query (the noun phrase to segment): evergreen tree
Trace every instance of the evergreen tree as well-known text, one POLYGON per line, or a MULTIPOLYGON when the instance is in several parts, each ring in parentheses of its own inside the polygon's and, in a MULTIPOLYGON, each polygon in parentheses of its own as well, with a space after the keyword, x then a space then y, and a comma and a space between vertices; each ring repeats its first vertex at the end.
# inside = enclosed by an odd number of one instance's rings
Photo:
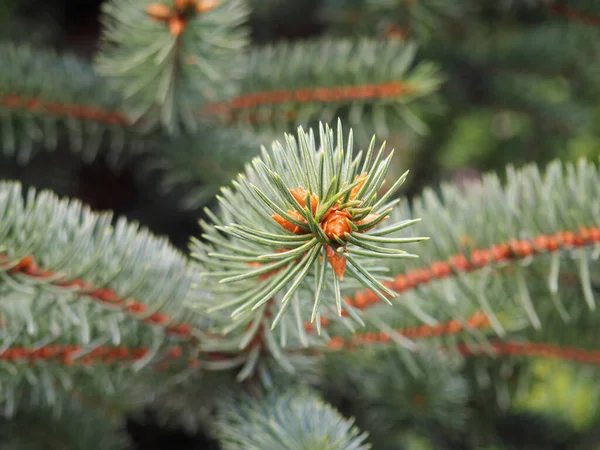
POLYGON ((87 46, 65 33, 60 0, 42 8, 31 1, 3 3, 0 82, 0 368, 1 448, 129 448, 139 419, 200 434, 220 449, 583 449, 597 446, 600 349, 597 345, 600 237, 600 175, 597 163, 600 41, 600 5, 593 1, 373 0, 106 0, 100 5, 100 38, 87 46), (465 165, 486 174, 465 185, 443 179, 465 165), (507 161, 514 163, 501 172, 491 171, 507 161))

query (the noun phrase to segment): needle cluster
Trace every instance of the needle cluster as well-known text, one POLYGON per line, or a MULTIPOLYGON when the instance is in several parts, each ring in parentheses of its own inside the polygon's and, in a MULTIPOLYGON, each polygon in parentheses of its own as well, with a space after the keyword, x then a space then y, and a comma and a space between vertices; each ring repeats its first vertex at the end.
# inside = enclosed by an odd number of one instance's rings
POLYGON ((219 291, 219 304, 212 307, 212 311, 233 307, 232 318, 245 316, 264 307, 273 299, 277 298, 281 306, 272 324, 274 328, 298 295, 314 297, 311 322, 318 317, 320 304, 327 291, 333 291, 338 313, 342 312, 341 282, 347 274, 387 302, 397 294, 381 282, 369 267, 382 258, 412 258, 417 256, 393 246, 428 238, 393 238, 385 236, 416 222, 411 220, 383 226, 398 201, 392 197, 407 177, 407 171, 380 197, 394 151, 386 155, 385 144, 376 152, 374 137, 367 151, 354 154, 352 132, 345 147, 341 125, 337 125, 337 137, 328 126, 320 126, 320 144, 316 143, 313 131, 298 130, 298 140, 286 135, 286 146, 276 142, 270 152, 263 148, 262 156, 255 158, 233 184, 234 189, 224 188, 220 197, 221 218, 208 212, 213 219, 214 225, 205 224, 204 242, 195 242, 196 256, 205 263, 204 280, 219 279, 218 287, 206 282, 207 289, 219 291))

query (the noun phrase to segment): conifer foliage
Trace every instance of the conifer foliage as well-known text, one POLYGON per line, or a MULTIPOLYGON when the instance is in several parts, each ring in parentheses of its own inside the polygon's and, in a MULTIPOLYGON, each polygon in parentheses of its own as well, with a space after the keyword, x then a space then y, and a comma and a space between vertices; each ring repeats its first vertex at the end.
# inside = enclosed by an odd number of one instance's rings
POLYGON ((8 38, 0 47, 0 208, 0 447, 12 449, 133 448, 125 430, 126 419, 151 409, 163 425, 182 427, 216 441, 221 449, 353 450, 419 448, 589 448, 597 442, 600 354, 598 300, 600 289, 600 165, 591 159, 549 162, 555 155, 590 156, 600 143, 597 119, 600 79, 597 75, 600 12, 594 2, 578 1, 568 7, 557 1, 503 2, 427 0, 368 0, 308 2, 301 0, 106 0, 100 10, 101 36, 90 59, 8 38), (200 226, 183 252, 131 218, 93 210, 82 201, 15 180, 14 167, 31 165, 41 152, 67 150, 80 165, 107 160, 110 173, 133 170, 135 181, 200 226), (490 173, 465 187, 445 182, 409 197, 406 189, 470 158, 480 167, 488 167, 500 151, 537 162, 490 173), (265 24, 284 22, 289 33, 319 25, 309 39, 282 40, 265 24))

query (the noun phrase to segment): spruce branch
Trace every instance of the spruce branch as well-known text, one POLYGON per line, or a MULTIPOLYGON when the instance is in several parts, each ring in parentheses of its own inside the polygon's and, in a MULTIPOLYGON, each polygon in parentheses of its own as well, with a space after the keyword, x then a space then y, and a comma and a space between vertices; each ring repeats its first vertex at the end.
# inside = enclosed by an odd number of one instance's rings
MULTIPOLYGON (((0 356, 0 360, 10 363, 18 363, 41 364, 53 364, 68 367, 81 365, 85 367, 94 366, 109 366, 113 364, 125 365, 143 360, 148 357, 151 349, 147 347, 129 347, 124 345, 116 346, 98 346, 92 349, 86 349, 79 345, 62 345, 55 344, 35 347, 18 347, 12 346, 4 349, 0 356)), ((156 370, 167 370, 171 367, 187 363, 191 367, 197 367, 202 363, 198 358, 189 356, 190 351, 184 351, 178 344, 164 349, 155 355, 156 365, 156 370)))
POLYGON ((422 119, 427 112, 438 105, 434 96, 444 79, 436 66, 426 61, 417 61, 415 43, 381 42, 365 38, 360 40, 340 39, 316 40, 292 44, 280 43, 252 49, 240 64, 245 70, 238 95, 231 100, 207 105, 201 115, 221 117, 225 122, 245 125, 262 130, 289 128, 289 124, 314 126, 318 121, 331 122, 340 116, 364 140, 368 140, 374 128, 377 135, 385 136, 393 126, 401 124, 422 134, 428 129, 422 119))
MULTIPOLYGON (((561 231, 552 235, 540 235, 527 239, 518 240, 514 239, 503 243, 499 243, 487 248, 469 248, 470 258, 466 257, 464 253, 458 253, 443 261, 436 261, 426 267, 409 270, 405 273, 395 276, 389 283, 392 288, 400 294, 427 284, 463 273, 467 273, 478 270, 483 270, 488 267, 516 261, 527 258, 537 257, 560 251, 596 245, 600 240, 600 228, 583 226, 574 231, 568 230, 561 231)), ((379 298, 372 292, 367 290, 361 290, 353 295, 345 298, 345 302, 360 310, 363 310, 380 302, 379 298)), ((502 272, 494 272, 494 276, 500 276, 502 272)))
POLYGON ((488 318, 482 312, 478 311, 466 320, 453 319, 447 322, 441 323, 435 326, 431 326, 426 324, 407 328, 393 329, 389 328, 381 332, 354 333, 349 341, 340 336, 333 336, 328 343, 328 348, 333 350, 340 349, 351 349, 362 345, 395 342, 405 346, 408 339, 415 341, 431 337, 448 336, 456 336, 471 330, 481 329, 488 330, 490 322, 488 318))
POLYGON ((69 397, 79 400, 87 406, 116 415, 124 415, 144 405, 157 396, 166 395, 184 383, 188 389, 192 375, 203 374, 204 363, 214 357, 210 355, 200 356, 192 346, 168 345, 150 347, 143 344, 149 341, 148 336, 140 335, 137 348, 133 346, 131 338, 126 339, 129 345, 110 346, 106 345, 94 346, 52 344, 43 346, 18 347, 14 346, 4 349, 0 356, 2 367, 0 374, 3 396, 0 406, 0 414, 10 419, 23 410, 35 406, 42 406, 60 413, 65 399, 69 397))
MULTIPOLYGON (((467 357, 492 358, 509 356, 518 358, 535 359, 553 359, 580 364, 600 365, 600 350, 590 349, 581 347, 556 345, 545 342, 532 342, 512 340, 500 340, 496 339, 482 344, 460 342, 454 347, 450 349, 450 353, 458 354, 467 357)), ((328 344, 329 351, 352 351, 357 352, 374 347, 384 348, 383 344, 391 343, 390 335, 384 333, 372 333, 356 334, 346 341, 340 336, 333 337, 328 344)), ((461 330, 456 330, 457 326, 456 322, 449 322, 445 328, 439 327, 434 328, 426 326, 394 330, 399 335, 419 340, 429 337, 447 334, 459 334, 461 330)), ((468 326, 472 328, 489 328, 488 323, 485 319, 476 321, 471 320, 468 326)))
POLYGON ((299 129, 297 142, 292 136, 286 135, 286 148, 276 141, 270 152, 263 148, 262 158, 255 158, 233 184, 234 189, 224 188, 220 197, 221 217, 212 215, 214 224, 203 223, 205 242, 195 240, 192 245, 193 254, 200 262, 203 274, 202 288, 218 295, 213 302, 200 306, 210 312, 229 310, 233 319, 248 319, 261 317, 272 298, 280 307, 270 325, 273 330, 291 305, 306 299, 306 289, 314 289, 311 323, 320 318, 321 300, 327 291, 333 290, 338 316, 342 312, 341 282, 347 272, 358 282, 372 289, 385 301, 396 294, 381 283, 367 267, 374 267, 368 260, 375 257, 410 258, 416 256, 389 246, 422 240, 427 238, 389 239, 382 243, 368 233, 372 229, 377 230, 389 215, 395 202, 387 201, 407 177, 405 173, 380 200, 376 197, 381 189, 392 155, 385 156, 385 145, 376 152, 374 137, 365 155, 353 153, 352 132, 344 149, 342 126, 338 123, 337 138, 328 126, 320 126, 320 145, 316 144, 313 132, 299 129), (297 291, 303 300, 295 300, 297 291))
POLYGON ((117 294, 112 288, 98 288, 88 281, 77 278, 69 281, 61 272, 55 272, 41 268, 32 256, 26 256, 16 262, 6 255, 0 254, 0 260, 3 264, 6 274, 18 280, 35 284, 46 284, 46 287, 52 291, 71 296, 80 296, 111 308, 121 308, 123 313, 127 314, 130 318, 163 328, 166 334, 176 335, 188 339, 192 338, 191 327, 188 323, 174 323, 172 318, 163 312, 148 312, 148 306, 132 298, 125 298, 117 294))
POLYGON ((178 327, 178 321, 192 315, 185 312, 182 301, 195 275, 183 256, 172 249, 165 240, 154 238, 145 230, 138 230, 137 224, 127 224, 122 218, 113 227, 111 214, 95 214, 78 202, 60 200, 51 193, 44 191, 38 193, 31 188, 27 193, 27 201, 23 200, 20 184, 2 182, 0 186, 0 207, 3 212, 0 228, 2 232, 2 266, 4 288, 17 294, 32 296, 48 293, 48 298, 70 302, 81 296, 90 298, 121 315, 124 311, 146 322, 172 329, 175 334, 189 335, 191 326, 178 327), (148 277, 150 272, 155 272, 157 277, 148 277), (159 280, 166 275, 170 280, 159 280), (143 299, 144 305, 135 299, 143 299))
POLYGON ((0 123, 1 150, 8 155, 15 155, 19 163, 27 163, 39 146, 49 150, 54 150, 65 137, 73 150, 81 154, 82 159, 87 162, 94 160, 103 144, 108 146, 107 158, 115 163, 121 160, 122 153, 136 153, 144 149, 148 142, 132 127, 129 118, 120 110, 121 102, 117 95, 109 91, 105 81, 95 75, 89 64, 73 56, 59 55, 52 51, 34 49, 27 45, 18 45, 10 43, 0 43, 0 49, 6 69, 2 73, 0 81, 0 109, 2 116, 0 123))
POLYGON ((247 18, 248 11, 244 0, 222 0, 217 2, 202 0, 154 2, 150 0, 138 0, 126 2, 112 0, 104 4, 105 33, 102 49, 96 59, 96 68, 121 95, 130 118, 136 123, 143 119, 144 128, 151 129, 160 124, 170 133, 177 133, 182 127, 188 131, 196 129, 195 109, 204 102, 218 100, 224 95, 231 95, 237 70, 237 57, 247 44, 247 32, 242 26, 247 18))
MULTIPOLYGON (((594 332, 598 325, 598 316, 595 312, 600 280, 596 277, 600 239, 597 212, 599 178, 597 166, 582 160, 576 165, 550 164, 543 174, 534 166, 507 170, 507 183, 503 187, 496 175, 485 176, 481 184, 473 185, 466 192, 455 186, 443 185, 439 195, 428 189, 413 202, 401 201, 393 221, 413 214, 424 218, 411 226, 411 233, 437 235, 430 245, 419 245, 420 259, 425 261, 425 266, 399 267, 392 260, 388 267, 396 276, 386 281, 388 287, 399 293, 392 309, 383 304, 375 293, 363 290, 344 298, 345 302, 361 313, 367 329, 359 334, 336 319, 320 326, 332 337, 328 345, 334 349, 360 344, 393 342, 409 350, 424 346, 443 346, 451 350, 462 344, 492 350, 498 335, 507 341, 522 340, 533 344, 581 348, 595 352, 597 339, 594 332)), ((406 229, 390 234, 395 238, 410 237, 406 229)), ((408 251, 417 244, 407 244, 408 251)))
POLYGON ((292 446, 300 450, 366 450, 372 447, 365 442, 368 434, 360 432, 352 419, 345 419, 338 412, 312 392, 305 389, 293 389, 281 392, 275 390, 258 399, 247 395, 230 399, 221 406, 218 419, 218 433, 220 442, 225 450, 251 449, 260 450, 273 450, 292 446))
POLYGON ((600 350, 591 350, 579 347, 553 345, 543 342, 505 341, 496 340, 491 342, 492 350, 475 346, 461 345, 458 348, 461 354, 465 356, 504 356, 528 358, 534 358, 553 359, 581 364, 600 365, 600 350))
POLYGON ((118 167, 143 153, 134 166, 137 175, 142 181, 158 182, 162 195, 171 194, 182 208, 198 209, 216 194, 218 186, 228 181, 241 170, 248 158, 258 153, 260 138, 253 133, 199 122, 195 133, 175 137, 159 132, 142 132, 142 125, 133 123, 122 107, 121 99, 108 87, 106 78, 96 75, 88 62, 74 56, 57 54, 51 50, 33 49, 25 45, 1 43, 0 50, 10 69, 1 74, 0 89, 0 151, 20 164, 27 164, 41 148, 49 152, 65 144, 85 163, 90 163, 100 157, 105 157, 112 166, 118 167), (209 160, 214 162, 207 167, 209 160))
POLYGON ((158 375, 163 381, 197 368, 197 352, 184 342, 194 340, 193 326, 202 326, 198 316, 184 307, 183 301, 196 275, 184 257, 172 249, 166 242, 123 220, 113 222, 110 214, 95 214, 77 202, 67 202, 47 192, 28 191, 25 201, 18 183, 0 183, 0 233, 1 239, 0 288, 3 300, 0 304, 0 357, 3 361, 0 371, 5 414, 11 414, 19 407, 24 392, 34 391, 33 398, 53 405, 63 392, 76 383, 99 382, 95 389, 104 394, 118 383, 128 385, 125 381, 146 367, 153 368, 142 372, 147 376, 168 363, 167 371, 158 375))

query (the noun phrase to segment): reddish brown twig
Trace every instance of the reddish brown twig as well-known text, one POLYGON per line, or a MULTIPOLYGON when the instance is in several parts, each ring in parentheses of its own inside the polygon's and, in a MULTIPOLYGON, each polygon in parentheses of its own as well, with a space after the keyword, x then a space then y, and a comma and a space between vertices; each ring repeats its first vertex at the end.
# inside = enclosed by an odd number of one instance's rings
POLYGON ((113 125, 131 126, 132 124, 123 112, 116 111, 112 111, 97 107, 73 104, 67 104, 59 102, 48 102, 38 98, 22 97, 12 94, 4 97, 0 97, 0 105, 8 108, 23 109, 32 112, 38 112, 56 116, 61 116, 81 119, 113 125))
MULTIPOLYGON (((436 336, 448 335, 454 335, 466 330, 479 329, 484 329, 489 327, 490 322, 486 315, 481 311, 477 311, 468 319, 463 324, 461 321, 454 319, 436 326, 423 325, 395 330, 395 333, 401 336, 415 340, 436 336)), ((389 333, 383 331, 379 332, 356 333, 346 340, 339 336, 333 337, 328 343, 328 347, 332 349, 347 348, 351 348, 358 345, 390 342, 392 339, 389 333)))
MULTIPOLYGON (((564 347, 541 342, 537 343, 527 342, 494 340, 496 341, 490 341, 488 346, 480 346, 474 347, 463 343, 459 343, 456 348, 460 354, 467 357, 474 356, 518 356, 548 358, 553 358, 587 364, 595 364, 600 365, 600 350, 590 350, 574 347, 564 347)), ((340 337, 335 337, 330 342, 328 347, 332 350, 346 350, 350 351, 365 345, 380 344, 387 342, 387 339, 363 339, 357 340, 353 338, 346 340, 340 337)))
MULTIPOLYGON (((515 261, 532 256, 555 252, 561 249, 579 247, 600 243, 600 229, 596 227, 581 227, 578 232, 562 231, 552 235, 541 235, 529 240, 512 240, 508 242, 495 245, 486 249, 474 249, 470 254, 470 258, 461 253, 455 255, 444 261, 437 261, 426 267, 412 270, 397 276, 390 282, 383 283, 389 288, 399 293, 406 292, 434 281, 450 277, 460 273, 468 273, 496 263, 515 261)), ((348 297, 345 299, 346 303, 358 309, 364 309, 379 303, 380 299, 372 291, 364 290, 355 294, 353 298, 348 297)))
MULTIPOLYGON (((396 97, 413 94, 418 91, 414 86, 401 82, 390 82, 379 84, 325 88, 301 89, 293 91, 271 91, 245 94, 234 98, 229 101, 209 104, 199 113, 199 117, 223 116, 228 123, 233 123, 239 120, 242 111, 266 105, 275 105, 289 103, 326 102, 378 99, 396 97)), ((0 98, 0 105, 9 108, 22 109, 32 112, 38 112, 58 116, 70 117, 104 123, 111 125, 121 125, 129 127, 135 125, 124 112, 107 110, 99 107, 85 105, 67 104, 59 102, 48 102, 38 98, 23 97, 13 94, 0 98)), ((297 115, 291 105, 289 110, 276 113, 272 111, 267 113, 254 111, 250 111, 244 116, 245 120, 255 124, 268 123, 280 118, 289 121, 294 121, 297 115)))
MULTIPOLYGON (((100 346, 82 353, 84 349, 81 345, 56 345, 43 346, 39 348, 19 347, 10 347, 0 354, 0 361, 15 363, 23 363, 34 364, 40 362, 59 364, 66 367, 75 366, 84 366, 122 364, 129 364, 147 357, 150 351, 147 347, 130 347, 123 345, 114 347, 100 346)), ((191 357, 179 346, 175 345, 160 352, 157 357, 157 361, 154 366, 158 370, 166 370, 174 363, 184 363, 189 367, 196 367, 200 365, 200 360, 195 357, 191 357)), ((212 354, 206 354, 207 359, 223 359, 223 356, 212 354)))
MULTIPOLYGON (((564 347, 541 342, 537 343, 513 341, 498 341, 490 342, 494 352, 497 355, 512 355, 533 357, 554 358, 588 364, 600 364, 600 351, 596 350, 590 350, 574 347, 564 347)), ((458 350, 465 356, 480 355, 485 354, 489 351, 482 348, 472 348, 463 343, 458 346, 458 350)))
POLYGON ((40 280, 47 279, 49 284, 71 290, 76 289, 77 294, 108 305, 120 307, 124 311, 131 314, 133 318, 151 324, 162 327, 167 334, 174 335, 187 339, 193 339, 192 328, 189 324, 181 323, 175 323, 167 314, 160 312, 148 313, 148 306, 132 298, 122 298, 113 289, 96 287, 90 282, 79 279, 68 280, 64 277, 57 278, 58 273, 40 268, 31 255, 23 258, 15 264, 5 255, 0 255, 0 269, 10 267, 7 272, 12 275, 20 274, 40 280))
POLYGON ((272 121, 279 117, 291 120, 296 119, 296 113, 293 108, 293 104, 297 103, 320 102, 324 103, 357 100, 365 100, 391 98, 415 94, 418 90, 415 86, 399 81, 352 86, 338 86, 327 88, 323 87, 292 90, 268 91, 244 94, 225 102, 209 104, 199 115, 204 116, 223 116, 227 122, 235 122, 240 119, 240 114, 244 111, 267 105, 273 106, 290 104, 290 108, 286 111, 275 115, 274 111, 264 112, 250 111, 244 115, 245 120, 255 124, 272 121))

